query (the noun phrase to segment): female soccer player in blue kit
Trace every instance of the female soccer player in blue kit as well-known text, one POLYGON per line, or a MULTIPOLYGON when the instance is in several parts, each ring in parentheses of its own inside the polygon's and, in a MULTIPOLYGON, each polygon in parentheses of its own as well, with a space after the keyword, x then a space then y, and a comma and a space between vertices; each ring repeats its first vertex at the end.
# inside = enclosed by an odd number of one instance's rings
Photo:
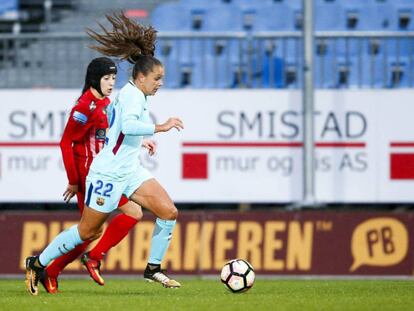
MULTIPOLYGON (((117 15, 108 18, 114 27, 112 33, 104 29, 105 35, 92 34, 102 46, 94 47, 99 51, 109 56, 116 56, 134 63, 131 80, 122 88, 109 110, 109 129, 106 140, 106 145, 103 149, 95 158, 90 168, 86 181, 86 190, 85 207, 79 224, 75 225, 59 234, 44 250, 39 256, 31 256, 26 259, 26 288, 30 294, 37 295, 39 278, 44 268, 54 259, 71 250, 84 241, 97 238, 102 226, 109 216, 117 207, 122 194, 139 205, 150 210, 158 217, 154 231, 149 262, 153 269, 151 277, 167 287, 176 287, 164 283, 169 278, 160 270, 160 262, 168 248, 178 213, 177 209, 166 191, 139 161, 139 157, 143 136, 151 135, 162 132, 166 132, 174 128, 180 130, 184 128, 183 122, 178 117, 171 117, 163 124, 152 124, 149 118, 148 96, 154 96, 163 83, 164 69, 160 61, 151 55, 142 55, 142 49, 155 48, 146 46, 144 42, 154 42, 155 40, 142 41, 142 27, 138 27, 135 23, 122 15, 117 15)), ((150 27, 153 31, 148 33, 155 36, 155 31, 150 27)))

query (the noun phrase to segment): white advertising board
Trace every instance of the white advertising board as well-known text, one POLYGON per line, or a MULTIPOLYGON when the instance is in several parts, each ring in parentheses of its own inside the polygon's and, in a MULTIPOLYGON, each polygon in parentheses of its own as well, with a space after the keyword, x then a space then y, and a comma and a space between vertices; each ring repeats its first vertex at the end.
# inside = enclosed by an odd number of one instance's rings
MULTIPOLYGON (((169 116, 178 116, 185 122, 185 129, 180 132, 174 131, 155 135, 154 139, 158 145, 158 152, 153 158, 143 154, 142 160, 164 186, 176 202, 296 202, 302 199, 303 157, 301 95, 299 91, 282 90, 164 90, 150 100, 152 116, 158 122, 164 122, 169 116)), ((414 90, 340 90, 330 91, 320 90, 315 93, 315 182, 316 199, 321 202, 414 202, 414 125, 411 118, 414 114, 414 90)), ((58 145, 66 120, 68 112, 79 94, 78 90, 2 90, 0 94, 2 100, 0 118, 0 202, 60 202, 67 182, 58 145)))

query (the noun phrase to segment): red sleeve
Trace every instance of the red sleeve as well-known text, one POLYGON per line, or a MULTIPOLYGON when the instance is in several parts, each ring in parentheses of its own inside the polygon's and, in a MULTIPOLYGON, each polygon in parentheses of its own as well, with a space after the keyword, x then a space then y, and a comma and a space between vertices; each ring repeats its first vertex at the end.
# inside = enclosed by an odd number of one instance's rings
POLYGON ((75 163, 73 151, 73 143, 77 142, 82 140, 91 126, 88 120, 91 113, 90 109, 88 104, 80 99, 78 103, 72 110, 65 128, 60 142, 60 146, 63 160, 66 172, 68 178, 69 184, 74 185, 78 184, 79 180, 79 175, 75 163))

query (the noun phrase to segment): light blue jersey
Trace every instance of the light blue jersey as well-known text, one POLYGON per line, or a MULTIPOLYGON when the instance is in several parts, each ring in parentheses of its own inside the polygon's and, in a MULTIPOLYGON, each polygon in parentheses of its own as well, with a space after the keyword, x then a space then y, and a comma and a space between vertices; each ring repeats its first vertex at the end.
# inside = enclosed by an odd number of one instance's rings
POLYGON ((90 168, 89 173, 86 179, 86 189, 85 204, 90 207, 98 211, 105 213, 109 213, 118 207, 119 201, 123 194, 129 197, 147 180, 153 178, 150 172, 142 166, 139 158, 143 136, 153 135, 155 130, 155 124, 151 123, 150 120, 147 100, 145 95, 131 81, 121 89, 115 100, 108 110, 109 125, 110 127, 107 133, 106 144, 102 150, 94 159, 90 168))
POLYGON ((91 172, 121 180, 137 169, 140 164, 139 158, 143 136, 154 135, 155 125, 150 121, 147 98, 130 80, 120 91, 114 102, 109 106, 109 129, 106 140, 106 144, 102 151, 95 157, 90 168, 91 172))

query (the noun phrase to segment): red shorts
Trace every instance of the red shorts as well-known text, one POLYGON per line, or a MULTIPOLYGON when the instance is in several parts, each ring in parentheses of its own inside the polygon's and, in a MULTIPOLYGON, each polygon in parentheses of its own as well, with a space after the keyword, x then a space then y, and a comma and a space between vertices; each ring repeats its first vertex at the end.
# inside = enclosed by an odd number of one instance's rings
POLYGON ((128 204, 129 199, 123 194, 121 197, 121 198, 118 204, 118 207, 120 207, 126 204, 127 202, 128 204))

